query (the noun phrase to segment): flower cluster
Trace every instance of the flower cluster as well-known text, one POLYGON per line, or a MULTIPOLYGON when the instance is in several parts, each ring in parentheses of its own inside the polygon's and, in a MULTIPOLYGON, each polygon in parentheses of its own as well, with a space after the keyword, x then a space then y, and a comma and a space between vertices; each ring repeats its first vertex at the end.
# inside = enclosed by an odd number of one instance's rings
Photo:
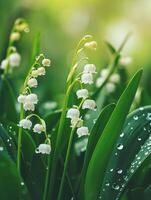
MULTIPOLYGON (((117 85, 120 81, 120 75, 117 73, 113 73, 110 77, 108 82, 106 84, 106 89, 108 93, 111 93, 115 91, 116 89, 116 83, 117 85)), ((103 69, 100 73, 100 77, 97 78, 96 83, 96 87, 100 87, 107 78, 110 72, 109 73, 109 69, 103 69)))
POLYGON ((10 35, 9 47, 8 48, 6 58, 1 62, 0 67, 1 69, 6 71, 10 71, 15 68, 19 66, 21 61, 21 57, 17 50, 15 46, 15 42, 19 41, 21 37, 21 33, 24 32, 29 32, 29 27, 27 23, 26 23, 24 19, 17 19, 15 22, 14 26, 10 35))
MULTIPOLYGON (((88 97, 90 96, 89 93, 88 89, 84 88, 85 85, 89 85, 93 84, 93 74, 97 73, 96 72, 96 66, 93 64, 85 64, 84 67, 83 71, 80 76, 80 81, 81 89, 77 90, 76 93, 77 99, 81 99, 79 106, 75 106, 75 105, 67 111, 67 113, 66 117, 70 119, 71 119, 71 127, 73 128, 77 128, 76 134, 77 132, 78 137, 89 135, 89 132, 88 127, 84 126, 84 122, 81 116, 80 115, 80 109, 86 109, 95 110, 96 108, 96 102, 88 97)), ((94 41, 86 43, 85 44, 84 46, 91 49, 96 49, 97 45, 98 44, 94 41)))
MULTIPOLYGON (((20 94, 18 98, 18 102, 22 105, 22 109, 24 109, 24 111, 33 111, 35 110, 35 106, 38 102, 38 98, 36 94, 32 93, 31 92, 31 88, 34 88, 38 86, 38 82, 36 78, 45 75, 46 71, 45 67, 47 67, 51 65, 51 61, 50 60, 45 58, 43 54, 40 54, 36 59, 36 60, 27 77, 25 81, 23 90, 21 94, 20 94)), ((40 144, 38 148, 36 149, 36 153, 49 154, 51 150, 50 141, 46 132, 46 125, 43 119, 42 119, 36 114, 34 114, 32 113, 25 118, 20 120, 19 125, 19 127, 30 130, 32 127, 32 122, 29 118, 34 117, 38 118, 39 122, 33 126, 33 132, 40 134, 43 132, 45 135, 46 139, 44 144, 40 144)))

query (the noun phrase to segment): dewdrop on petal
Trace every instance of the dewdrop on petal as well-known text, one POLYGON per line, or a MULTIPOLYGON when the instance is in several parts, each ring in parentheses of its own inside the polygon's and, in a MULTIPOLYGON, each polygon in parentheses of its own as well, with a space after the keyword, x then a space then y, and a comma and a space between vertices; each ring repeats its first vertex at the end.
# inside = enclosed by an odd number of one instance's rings
POLYGON ((111 74, 110 81, 113 83, 119 83, 120 81, 120 75, 116 73, 112 75, 111 74))
POLYGON ((88 127, 83 126, 77 129, 77 133, 78 137, 86 136, 90 134, 89 133, 88 127))
POLYGON ((93 64, 87 64, 84 66, 84 70, 83 73, 96 73, 96 66, 93 64))
POLYGON ((97 77, 96 83, 96 87, 100 87, 103 83, 105 79, 103 77, 99 77, 98 79, 97 77))
POLYGON ((37 153, 46 154, 50 154, 51 150, 51 148, 50 144, 40 144, 36 150, 35 152, 37 153))
POLYGON ((29 129, 29 131, 32 125, 32 122, 28 119, 22 119, 19 123, 19 127, 21 127, 25 129, 29 129))
POLYGON ((27 102, 23 104, 23 107, 25 111, 34 111, 35 110, 35 106, 34 103, 30 102, 27 102))
POLYGON ((74 108, 70 108, 67 112, 67 113, 66 117, 72 119, 76 118, 77 120, 80 116, 80 111, 78 109, 74 108))
POLYGON ((38 83, 36 79, 34 78, 32 78, 28 80, 28 83, 27 83, 30 88, 34 87, 35 89, 37 87, 38 83))
POLYGON ((46 58, 42 60, 42 65, 48 67, 51 65, 51 60, 50 59, 46 59, 46 58))
POLYGON ((39 77, 40 76, 47 74, 46 73, 46 71, 44 67, 41 67, 37 69, 39 77))
POLYGON ((108 93, 113 93, 116 89, 116 85, 113 83, 110 82, 106 84, 106 89, 108 93))
POLYGON ((82 74, 81 78, 81 82, 85 84, 93 84, 93 77, 91 73, 86 73, 82 74))
POLYGON ((27 102, 31 102, 29 103, 37 104, 38 102, 38 98, 36 94, 32 93, 28 95, 27 94, 26 101, 27 102))
POLYGON ((35 133, 39 133, 40 135, 40 133, 45 131, 45 127, 41 124, 35 124, 33 130, 35 133))
POLYGON ((82 107, 82 109, 86 109, 95 110, 96 108, 96 102, 95 101, 90 99, 86 99, 83 104, 82 107))
POLYGON ((9 63, 11 67, 18 67, 19 66, 21 61, 21 57, 19 53, 15 52, 15 53, 10 54, 9 59, 9 63))
POLYGON ((0 67, 2 69, 6 69, 6 67, 7 67, 9 63, 7 59, 3 60, 2 61, 0 67))
POLYGON ((87 89, 81 89, 77 91, 76 94, 78 99, 83 98, 87 98, 89 94, 89 93, 87 89))
POLYGON ((92 50, 96 50, 97 48, 97 42, 96 41, 92 41, 90 42, 86 42, 84 45, 85 47, 92 50))
POLYGON ((10 40, 13 41, 18 41, 19 40, 21 36, 19 32, 13 32, 10 36, 10 40))
POLYGON ((21 93, 18 97, 18 99, 17 99, 19 103, 25 103, 26 99, 26 95, 23 95, 21 93))

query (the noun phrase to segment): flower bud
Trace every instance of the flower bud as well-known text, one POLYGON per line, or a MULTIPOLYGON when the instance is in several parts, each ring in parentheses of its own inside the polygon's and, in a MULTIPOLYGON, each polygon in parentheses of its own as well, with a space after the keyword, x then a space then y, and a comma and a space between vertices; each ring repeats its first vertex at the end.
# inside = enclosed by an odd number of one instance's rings
POLYGON ((19 40, 21 36, 19 32, 13 32, 10 36, 10 40, 13 41, 18 41, 19 40))
POLYGON ((120 81, 120 75, 116 73, 112 75, 111 74, 110 81, 113 83, 119 83, 120 81))
POLYGON ((109 83, 106 84, 106 89, 108 93, 111 93, 115 91, 116 89, 116 87, 114 83, 107 82, 109 83))
POLYGON ((84 46, 89 49, 94 50, 98 49, 97 48, 97 42, 96 41, 92 41, 90 42, 86 42, 84 46))
POLYGON ((30 93, 32 94, 27 95, 26 100, 26 102, 31 102, 29 103, 37 104, 38 100, 38 98, 36 94, 30 93))

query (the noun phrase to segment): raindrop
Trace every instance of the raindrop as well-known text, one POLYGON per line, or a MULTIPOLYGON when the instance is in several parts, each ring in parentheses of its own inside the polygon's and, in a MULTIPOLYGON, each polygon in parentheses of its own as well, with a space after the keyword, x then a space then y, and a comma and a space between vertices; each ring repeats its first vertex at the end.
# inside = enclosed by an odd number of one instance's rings
POLYGON ((151 113, 148 113, 147 116, 146 120, 147 118, 147 120, 151 120, 151 113))
POLYGON ((119 188, 119 185, 116 185, 115 182, 112 186, 113 189, 118 190, 119 190, 120 186, 119 188))
POLYGON ((138 120, 138 116, 136 114, 133 118, 134 120, 138 120))
POLYGON ((0 147, 0 151, 3 151, 4 149, 1 145, 0 147))
POLYGON ((24 186, 24 182, 21 182, 21 185, 24 186))
POLYGON ((143 140, 139 137, 138 140, 139 141, 143 140))
POLYGON ((120 168, 117 172, 118 174, 122 174, 123 170, 121 169, 120 168))
POLYGON ((120 136, 121 138, 124 137, 124 133, 121 133, 120 136))
POLYGON ((122 150, 124 146, 122 144, 118 144, 117 147, 118 150, 122 150))

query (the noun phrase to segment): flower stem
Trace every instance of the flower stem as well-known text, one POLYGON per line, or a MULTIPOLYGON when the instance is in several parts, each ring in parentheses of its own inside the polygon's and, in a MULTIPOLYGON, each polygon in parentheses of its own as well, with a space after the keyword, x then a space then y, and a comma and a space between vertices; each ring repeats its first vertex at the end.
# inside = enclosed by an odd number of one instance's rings
MULTIPOLYGON (((17 168, 20 175, 20 168, 21 154, 21 150, 22 136, 22 127, 19 127, 18 134, 18 142, 17 157, 17 168)), ((21 121, 24 117, 24 112, 23 105, 21 105, 20 118, 21 121)))
POLYGON ((61 200, 61 198, 63 190, 64 183, 67 169, 69 160, 70 152, 73 138, 74 134, 76 128, 74 127, 71 132, 71 133, 68 145, 66 157, 64 166, 63 173, 61 181, 61 183, 58 196, 57 200, 61 200))
POLYGON ((44 190, 43 196, 42 200, 46 200, 47 196, 47 193, 49 180, 50 166, 50 154, 49 157, 47 159, 47 167, 49 167, 45 170, 47 170, 46 173, 45 181, 44 190))

